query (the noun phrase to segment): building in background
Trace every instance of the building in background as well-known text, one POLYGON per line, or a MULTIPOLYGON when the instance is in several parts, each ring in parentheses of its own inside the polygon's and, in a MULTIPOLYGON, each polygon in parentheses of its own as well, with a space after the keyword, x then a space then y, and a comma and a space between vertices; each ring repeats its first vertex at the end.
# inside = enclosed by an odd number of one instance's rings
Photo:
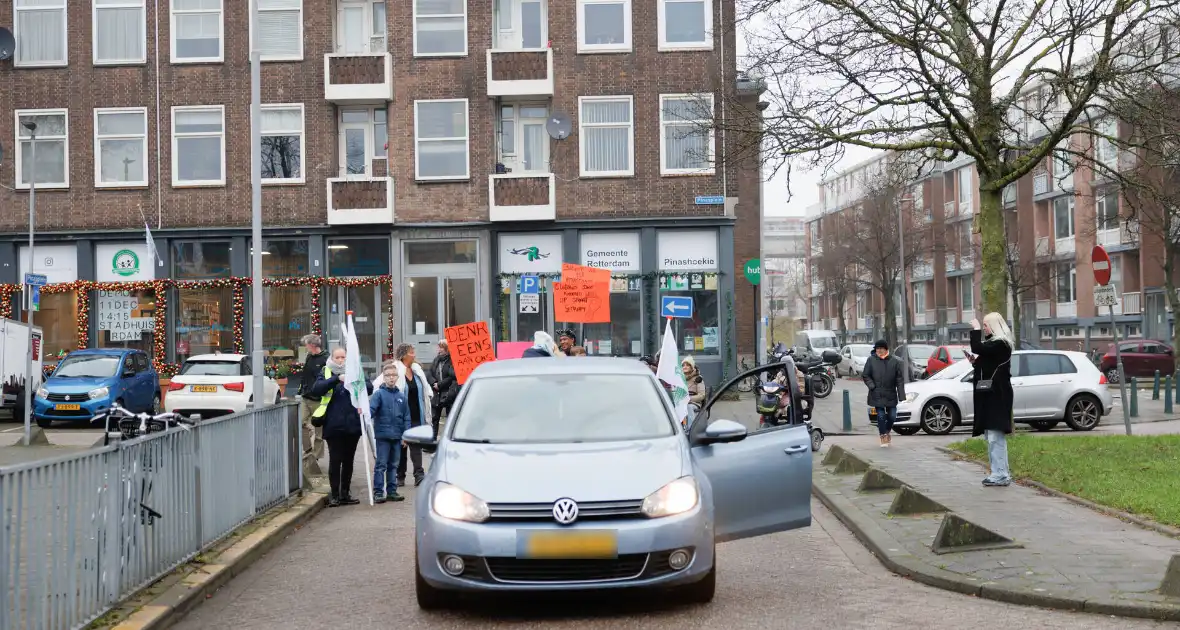
POLYGON ((762 259, 763 277, 761 299, 763 316, 768 319, 768 338, 772 341, 793 342, 794 329, 807 317, 807 301, 809 293, 806 287, 805 242, 805 218, 797 216, 767 216, 763 218, 762 259))
POLYGON ((739 138, 707 130, 724 106, 754 112, 764 86, 737 73, 733 0, 691 2, 608 0, 581 3, 546 0, 449 1, 275 0, 263 6, 253 35, 246 2, 121 2, 112 7, 64 2, 0 4, 0 23, 16 25, 17 55, 0 66, 0 134, 9 148, 0 177, 18 190, 0 192, 8 211, 0 219, 0 315, 20 315, 19 280, 29 270, 49 276, 38 316, 50 353, 86 346, 141 346, 169 370, 189 355, 249 347, 249 253, 263 247, 267 282, 262 333, 272 366, 301 361, 300 336, 319 331, 333 344, 346 311, 354 311, 365 367, 373 370, 398 342, 416 343, 420 361, 429 360, 445 326, 490 320, 497 342, 528 342, 536 330, 559 328, 549 291, 563 261, 606 267, 614 272, 610 324, 575 326, 590 354, 632 356, 656 351, 662 331, 660 296, 692 295, 693 317, 675 321, 678 342, 713 382, 735 367, 737 348, 753 345, 753 303, 747 291, 734 291, 736 264, 758 256, 761 172, 726 159, 739 138), (262 53, 263 244, 250 244, 251 188, 249 44, 254 40, 262 53), (29 261, 24 209, 32 166, 26 123, 36 123, 37 241, 35 260, 29 261), (569 122, 567 138, 552 140, 545 125, 559 113, 569 122), (523 275, 540 276, 540 296, 520 299, 523 275), (146 251, 144 224, 150 225, 160 258, 146 251))

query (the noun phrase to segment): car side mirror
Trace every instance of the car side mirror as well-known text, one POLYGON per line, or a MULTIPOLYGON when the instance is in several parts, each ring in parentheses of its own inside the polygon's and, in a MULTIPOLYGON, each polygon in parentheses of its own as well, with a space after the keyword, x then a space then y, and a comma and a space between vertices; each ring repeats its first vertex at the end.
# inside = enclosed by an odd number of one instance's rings
POLYGON ((706 444, 729 443, 740 441, 746 438, 748 434, 747 430, 743 425, 731 420, 719 419, 708 425, 705 430, 699 441, 700 444, 706 444))
POLYGON ((406 444, 420 448, 423 452, 434 453, 437 447, 437 443, 434 438, 433 427, 426 425, 421 425, 410 429, 404 432, 402 438, 406 444))

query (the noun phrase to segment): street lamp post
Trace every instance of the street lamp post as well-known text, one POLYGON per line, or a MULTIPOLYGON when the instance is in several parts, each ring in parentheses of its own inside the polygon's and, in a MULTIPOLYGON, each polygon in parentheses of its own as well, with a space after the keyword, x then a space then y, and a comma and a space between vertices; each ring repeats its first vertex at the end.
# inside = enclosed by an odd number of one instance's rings
POLYGON ((252 195, 252 287, 251 298, 252 312, 251 345, 253 376, 254 408, 259 408, 271 402, 264 399, 264 362, 262 317, 263 311, 262 252, 263 244, 262 237, 261 134, 260 130, 261 106, 260 84, 261 80, 261 56, 258 50, 257 11, 256 1, 250 1, 250 32, 255 34, 251 41, 250 61, 251 65, 251 143, 252 159, 251 163, 252 195))
MULTIPOLYGON (((906 273, 904 239, 903 202, 898 202, 899 252, 901 282, 902 314, 902 338, 897 345, 908 342, 908 298, 905 286, 907 281, 906 273)), ((907 356, 902 358, 906 364, 902 371, 904 382, 908 383, 910 379, 910 360, 907 356)))
MULTIPOLYGON (((33 343, 34 313, 33 294, 34 288, 26 282, 25 287, 27 319, 27 359, 24 398, 24 445, 28 447, 31 443, 32 410, 34 393, 34 350, 33 343)), ((31 121, 20 123, 30 133, 29 206, 28 262, 27 273, 34 273, 35 192, 36 170, 35 152, 36 148, 36 123, 31 121)), ((20 159, 19 143, 17 149, 17 159, 20 159)))

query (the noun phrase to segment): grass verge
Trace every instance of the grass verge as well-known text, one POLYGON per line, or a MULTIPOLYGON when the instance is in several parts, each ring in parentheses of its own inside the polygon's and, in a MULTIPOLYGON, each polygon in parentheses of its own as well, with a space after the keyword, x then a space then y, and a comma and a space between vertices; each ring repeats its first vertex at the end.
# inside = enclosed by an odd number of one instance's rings
MULTIPOLYGON (((1008 439, 1009 461, 1013 476, 1034 480, 1054 489, 1167 525, 1180 526, 1180 435, 1136 436, 1042 436, 1014 435, 1008 439)), ((950 448, 982 462, 987 462, 987 443, 980 438, 950 444, 950 448)))

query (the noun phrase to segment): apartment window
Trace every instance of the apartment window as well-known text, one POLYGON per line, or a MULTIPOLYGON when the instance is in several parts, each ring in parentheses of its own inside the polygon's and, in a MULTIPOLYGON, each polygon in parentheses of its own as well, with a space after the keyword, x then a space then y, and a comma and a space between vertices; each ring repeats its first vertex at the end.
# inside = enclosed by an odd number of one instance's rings
POLYGON ((142 63, 146 61, 146 13, 144 0, 94 0, 93 9, 93 58, 96 65, 110 65, 142 63))
POLYGON ((301 103, 286 105, 264 105, 261 109, 261 155, 262 177, 264 183, 304 183, 304 107, 301 103))
POLYGON ((174 186, 225 185, 225 135, 223 106, 203 106, 199 107, 172 107, 172 178, 174 186))
POLYGON ((964 276, 959 278, 960 298, 961 308, 966 309, 974 309, 974 282, 973 278, 964 276))
POLYGON ((1114 190, 1102 192, 1096 201, 1095 210, 1097 225, 1097 229, 1101 231, 1118 229, 1119 225, 1118 193, 1114 190))
POLYGON ((1058 303, 1071 303, 1076 301, 1077 284, 1076 275, 1076 268, 1074 263, 1059 263, 1056 269, 1056 295, 1058 303))
POLYGON ((349 54, 378 53, 387 51, 386 30, 386 5, 384 1, 376 2, 369 0, 338 0, 337 29, 337 51, 349 54))
POLYGON ((1116 293, 1121 294, 1122 280, 1122 274, 1121 265, 1122 255, 1113 255, 1115 256, 1110 256, 1111 272, 1109 284, 1114 285, 1116 293))
POLYGON ((1073 237, 1075 233, 1074 226, 1074 201, 1073 197, 1060 197, 1053 200, 1054 235, 1055 239, 1063 239, 1073 237))
POLYGON ((578 51, 590 53, 595 52, 609 52, 630 51, 632 46, 632 11, 631 0, 577 0, 577 9, 578 51))
POLYGON ((661 95, 660 133, 661 139, 661 174, 713 174, 714 136, 712 127, 713 109, 713 94, 697 95, 661 95))
POLYGON ((258 34, 251 33, 251 45, 260 54, 263 61, 286 61, 303 60, 303 0, 252 0, 257 9, 256 23, 258 34))
POLYGON ((966 167, 959 170, 959 203, 969 205, 972 199, 972 175, 970 167, 966 167))
POLYGON ((95 187, 125 187, 144 186, 148 185, 147 166, 147 117, 146 108, 127 108, 123 109, 94 109, 95 149, 95 187))
POLYGON ((223 60, 223 29, 222 0, 173 0, 171 4, 171 62, 176 63, 201 62, 219 62, 223 60))
POLYGON ((512 172, 521 173, 550 173, 549 158, 549 136, 544 129, 550 112, 545 105, 521 105, 505 105, 500 108, 499 161, 512 172))
POLYGON ((63 109, 51 110, 19 110, 15 111, 17 136, 20 157, 16 163, 16 174, 17 188, 25 189, 29 188, 30 174, 35 168, 36 187, 68 188, 69 184, 68 123, 68 111, 63 109), (24 125, 28 123, 35 123, 36 147, 34 158, 32 137, 29 131, 24 125))
POLYGON ((711 0, 658 0, 659 50, 680 49, 712 49, 712 19, 711 0))
POLYGON ((495 11, 495 46, 502 50, 538 49, 547 47, 547 11, 546 0, 496 0, 495 11))
POLYGON ((467 54, 467 0, 414 0, 414 56, 462 56, 467 54))
POLYGON ((1052 166, 1054 176, 1060 181, 1073 174, 1073 161, 1072 157, 1068 152, 1070 147, 1068 139, 1064 139, 1058 144, 1053 155, 1052 166))
POLYGON ((451 100, 429 100, 415 101, 415 122, 416 180, 456 180, 469 178, 469 148, 468 99, 451 100))
POLYGON ((581 165, 580 173, 582 177, 619 176, 634 176, 634 147, 633 96, 615 96, 610 97, 579 97, 581 165))
POLYGON ((1096 132, 1101 135, 1095 138, 1095 159, 1109 167, 1113 166, 1117 158, 1117 146, 1109 139, 1117 136, 1117 122, 1111 119, 1106 119, 1099 122, 1095 127, 1096 132))
POLYGON ((386 108, 378 109, 342 110, 340 117, 340 140, 341 172, 345 175, 369 175, 373 173, 372 164, 373 160, 386 159, 388 141, 386 108))
POLYGON ((921 313, 925 311, 925 306, 926 302, 925 297, 925 282, 918 282, 913 284, 914 308, 914 313, 921 313))
POLYGON ((14 65, 21 66, 55 66, 67 64, 67 31, 66 0, 15 0, 14 33, 17 46, 14 65))

